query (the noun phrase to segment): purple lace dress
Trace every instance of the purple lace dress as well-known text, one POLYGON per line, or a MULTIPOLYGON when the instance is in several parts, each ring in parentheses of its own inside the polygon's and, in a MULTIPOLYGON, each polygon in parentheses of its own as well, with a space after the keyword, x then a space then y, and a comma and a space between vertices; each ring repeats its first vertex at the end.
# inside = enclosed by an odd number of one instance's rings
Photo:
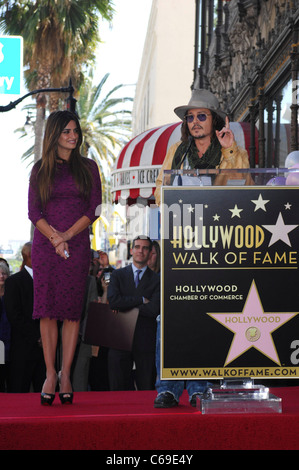
MULTIPOLYGON (((34 285, 34 304, 33 319, 46 318, 76 321, 80 320, 82 311, 86 284, 90 263, 90 244, 88 228, 72 238, 68 243, 70 257, 66 260, 56 254, 55 250, 48 239, 35 228, 32 249, 32 261, 34 285)), ((70 228, 74 223, 84 215, 88 217, 92 223, 98 218, 95 214, 97 206, 101 204, 101 183, 98 168, 95 161, 88 160, 93 177, 93 185, 91 189, 90 197, 88 201, 81 197, 79 191, 71 174, 68 163, 57 163, 57 171, 52 188, 50 200, 43 211, 37 189, 36 178, 40 162, 36 163, 33 167, 30 180, 28 201, 29 209, 29 218, 35 226, 39 218, 45 218, 48 223, 59 231, 63 232, 70 228)))

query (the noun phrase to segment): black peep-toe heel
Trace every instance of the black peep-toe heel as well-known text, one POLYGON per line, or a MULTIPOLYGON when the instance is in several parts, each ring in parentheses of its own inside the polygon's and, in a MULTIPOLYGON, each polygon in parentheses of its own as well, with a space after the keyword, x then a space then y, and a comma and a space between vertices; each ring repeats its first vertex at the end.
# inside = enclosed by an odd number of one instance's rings
POLYGON ((41 394, 41 405, 46 406, 51 406, 55 398, 55 394, 51 394, 43 392, 41 394))
MULTIPOLYGON (((63 392, 65 393, 60 392, 59 394, 59 398, 61 402, 62 405, 71 405, 73 402, 73 392, 63 392)), ((61 370, 58 375, 59 385, 60 387, 61 383, 61 370)))
MULTIPOLYGON (((41 391, 41 405, 47 406, 51 406, 55 398, 55 393, 54 394, 41 391)), ((56 383, 54 391, 55 392, 57 383, 57 377, 56 379, 56 383)))
POLYGON ((73 394, 72 392, 70 393, 59 393, 59 397, 62 405, 72 404, 73 400, 73 394))

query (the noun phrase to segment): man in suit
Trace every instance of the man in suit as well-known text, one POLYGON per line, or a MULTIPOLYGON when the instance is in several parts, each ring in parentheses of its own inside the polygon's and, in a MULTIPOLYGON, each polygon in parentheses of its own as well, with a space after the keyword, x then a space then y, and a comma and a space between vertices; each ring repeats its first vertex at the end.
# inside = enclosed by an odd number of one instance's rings
POLYGON ((160 308, 160 276, 148 268, 147 264, 152 247, 152 242, 149 237, 139 236, 133 240, 131 252, 132 258, 132 265, 112 271, 108 292, 108 302, 112 310, 127 311, 137 307, 139 311, 133 341, 132 351, 123 351, 110 349, 108 355, 109 381, 111 390, 132 390, 132 374, 133 362, 136 366, 135 377, 136 389, 141 390, 154 390, 156 376, 155 361, 156 318, 159 314, 160 308))
POLYGON ((32 320, 33 304, 33 279, 31 259, 31 249, 32 243, 28 242, 23 246, 22 251, 23 262, 21 270, 17 273, 7 278, 5 285, 4 303, 8 319, 11 325, 10 371, 10 392, 15 393, 25 393, 30 391, 31 383, 35 392, 41 392, 42 386, 45 379, 45 367, 40 337, 39 320, 32 320))

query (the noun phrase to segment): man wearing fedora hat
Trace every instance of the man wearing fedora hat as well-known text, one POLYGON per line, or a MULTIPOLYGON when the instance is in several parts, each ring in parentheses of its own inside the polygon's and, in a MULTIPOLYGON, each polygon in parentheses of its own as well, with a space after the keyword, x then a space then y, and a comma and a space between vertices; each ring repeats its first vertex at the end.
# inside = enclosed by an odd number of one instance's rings
MULTIPOLYGON (((236 144, 233 133, 229 126, 229 119, 220 108, 217 98, 208 90, 194 89, 188 105, 175 108, 174 112, 183 121, 181 131, 181 141, 173 145, 167 153, 161 170, 156 181, 156 189, 155 194, 156 204, 160 205, 160 190, 163 180, 163 171, 171 169, 213 169, 217 168, 226 169, 236 169, 249 168, 249 161, 247 151, 241 148, 236 144)), ((185 385, 183 380, 160 380, 160 320, 158 316, 157 321, 156 364, 157 374, 156 389, 158 394, 154 403, 154 408, 167 408, 177 406, 185 385)), ((186 387, 191 405, 196 407, 196 399, 206 391, 210 385, 207 381, 186 380, 186 387)))
POLYGON ((155 199, 158 206, 160 203, 160 190, 162 183, 164 170, 177 169, 213 169, 217 168, 226 169, 236 169, 249 168, 249 161, 247 151, 241 148, 236 144, 233 133, 229 126, 229 121, 227 116, 220 108, 218 100, 210 91, 202 89, 194 89, 188 105, 178 107, 174 109, 175 114, 183 121, 181 131, 181 141, 170 147, 156 181, 155 199))

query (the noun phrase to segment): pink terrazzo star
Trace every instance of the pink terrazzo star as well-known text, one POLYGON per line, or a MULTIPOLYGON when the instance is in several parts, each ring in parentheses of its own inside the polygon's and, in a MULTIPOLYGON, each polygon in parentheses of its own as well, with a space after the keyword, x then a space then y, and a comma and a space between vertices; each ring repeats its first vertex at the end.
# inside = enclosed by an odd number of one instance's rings
POLYGON ((276 349, 271 333, 279 328, 299 313, 299 312, 273 312, 269 313, 264 311, 254 279, 253 281, 242 313, 207 313, 213 318, 234 333, 234 337, 225 362, 225 366, 248 350, 253 347, 272 360, 276 363, 280 365, 280 361, 276 349))

